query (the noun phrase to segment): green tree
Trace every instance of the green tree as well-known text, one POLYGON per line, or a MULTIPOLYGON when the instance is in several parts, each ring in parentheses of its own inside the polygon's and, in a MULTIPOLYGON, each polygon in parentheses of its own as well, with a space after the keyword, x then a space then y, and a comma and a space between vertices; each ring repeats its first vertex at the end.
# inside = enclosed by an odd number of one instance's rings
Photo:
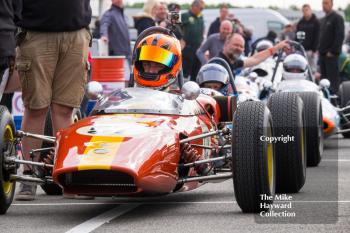
POLYGON ((299 10, 298 6, 294 5, 292 5, 288 8, 295 11, 299 11, 300 9, 299 10))
POLYGON ((279 10, 279 7, 275 6, 268 6, 269 9, 275 10, 279 10))

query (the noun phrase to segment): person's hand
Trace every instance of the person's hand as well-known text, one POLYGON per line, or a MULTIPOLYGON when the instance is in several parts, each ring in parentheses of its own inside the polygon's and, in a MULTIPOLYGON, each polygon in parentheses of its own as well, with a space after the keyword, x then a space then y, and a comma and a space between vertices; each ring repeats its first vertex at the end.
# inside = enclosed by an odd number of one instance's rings
POLYGON ((290 48, 290 44, 289 46, 288 40, 284 40, 278 43, 274 46, 275 51, 277 51, 281 49, 285 50, 289 50, 290 48))
POLYGON ((103 42, 108 43, 108 38, 105 36, 103 36, 100 38, 103 42))
POLYGON ((330 53, 332 52, 327 52, 326 57, 330 58, 335 56, 333 55, 335 54, 330 53))

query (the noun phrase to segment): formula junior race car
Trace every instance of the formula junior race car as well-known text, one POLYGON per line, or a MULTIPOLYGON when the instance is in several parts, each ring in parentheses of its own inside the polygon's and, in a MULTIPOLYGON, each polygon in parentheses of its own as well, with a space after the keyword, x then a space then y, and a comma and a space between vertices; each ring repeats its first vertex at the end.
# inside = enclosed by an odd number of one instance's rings
MULTIPOLYGON (((11 115, 5 108, 1 108, 0 135, 1 154, 0 159, 0 213, 4 215, 12 202, 15 190, 15 182, 33 182, 39 184, 53 183, 60 186, 64 193, 95 196, 111 196, 160 195, 194 189, 209 181, 219 181, 233 178, 236 201, 244 212, 257 212, 263 210, 261 203, 273 202, 259 199, 262 193, 272 197, 275 192, 275 163, 273 144, 260 140, 261 137, 272 137, 272 132, 270 112, 263 103, 251 101, 241 104, 237 108, 236 97, 211 97, 200 94, 199 85, 190 81, 182 85, 181 94, 174 94, 143 88, 127 88, 118 90, 107 96, 102 95, 102 86, 95 82, 88 84, 88 94, 98 100, 92 115, 59 132, 56 137, 37 135, 15 130, 11 115), (27 161, 19 158, 16 149, 22 137, 31 137, 55 143, 55 157, 53 165, 41 162, 27 161), (21 163, 52 170, 52 176, 18 175, 17 170, 21 163), (219 125, 229 121, 234 125, 233 130, 219 125)), ((31 151, 36 154, 46 149, 40 149, 31 151)))

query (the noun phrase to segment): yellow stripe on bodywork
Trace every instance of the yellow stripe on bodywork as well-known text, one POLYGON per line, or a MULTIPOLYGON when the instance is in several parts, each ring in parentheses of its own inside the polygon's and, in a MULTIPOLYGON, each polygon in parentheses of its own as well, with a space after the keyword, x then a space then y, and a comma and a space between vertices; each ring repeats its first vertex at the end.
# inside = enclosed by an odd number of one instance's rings
POLYGON ((80 165, 78 166, 78 170, 92 170, 97 169, 106 170, 110 170, 112 162, 114 159, 118 150, 119 150, 121 143, 125 137, 114 137, 94 136, 90 141, 83 154, 80 158, 80 165), (96 153, 98 149, 107 151, 104 153, 96 153))

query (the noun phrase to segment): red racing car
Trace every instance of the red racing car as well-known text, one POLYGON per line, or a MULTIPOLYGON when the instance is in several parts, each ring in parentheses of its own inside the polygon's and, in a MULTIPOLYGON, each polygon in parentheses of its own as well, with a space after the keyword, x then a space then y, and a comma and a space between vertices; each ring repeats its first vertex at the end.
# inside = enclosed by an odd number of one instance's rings
MULTIPOLYGON (((273 144, 260 140, 261 136, 272 137, 271 116, 266 106, 261 102, 249 101, 237 105, 236 97, 211 97, 201 94, 198 85, 192 82, 188 82, 183 85, 180 95, 141 88, 127 88, 118 90, 107 96, 102 96, 100 86, 96 83, 90 83, 89 92, 90 96, 95 96, 98 100, 92 115, 59 132, 56 137, 37 135, 15 130, 11 116, 5 108, 0 109, 1 118, 0 127, 0 143, 2 150, 0 161, 0 212, 4 214, 12 202, 16 181, 60 186, 64 193, 97 196, 113 196, 158 195, 191 190, 211 181, 233 179, 236 201, 244 212, 257 212, 262 210, 260 203, 273 201, 261 200, 260 194, 273 196, 275 192, 275 160, 273 144), (26 161, 19 158, 16 152, 16 147, 22 137, 32 137, 55 143, 55 157, 53 165, 41 162, 26 161), (46 169, 52 169, 52 176, 33 176, 17 175, 18 164, 29 164, 46 169)), ((40 149, 31 151, 36 154, 46 149, 40 149)))

